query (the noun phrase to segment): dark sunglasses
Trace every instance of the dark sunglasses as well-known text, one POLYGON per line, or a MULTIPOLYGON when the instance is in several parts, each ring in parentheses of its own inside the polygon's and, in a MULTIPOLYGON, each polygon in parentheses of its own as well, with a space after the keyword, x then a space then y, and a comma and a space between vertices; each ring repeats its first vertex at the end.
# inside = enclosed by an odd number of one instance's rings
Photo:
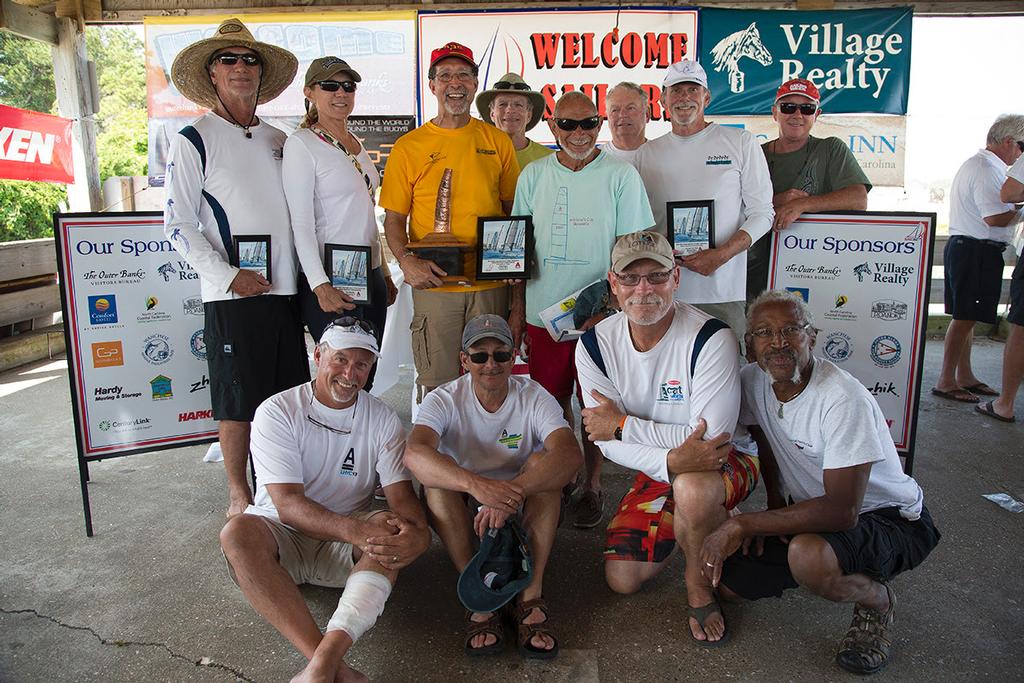
POLYGON ((375 329, 371 322, 352 316, 343 316, 336 319, 324 327, 324 332, 333 327, 346 328, 351 328, 356 327, 373 336, 376 336, 375 329))
POLYGON ((481 365, 485 364, 489 358, 493 357, 496 363, 505 363, 511 361, 514 353, 510 351, 498 350, 491 353, 483 351, 468 353, 468 357, 474 364, 481 365))
POLYGON ((344 81, 325 80, 315 82, 324 92, 336 92, 339 88, 348 93, 356 92, 357 86, 356 82, 349 80, 344 81))
POLYGON ((599 126, 601 122, 601 116, 593 116, 584 119, 556 118, 555 121, 557 127, 562 130, 568 132, 574 131, 578 127, 584 130, 592 130, 599 126))
POLYGON ((499 90, 517 90, 526 91, 530 90, 530 86, 528 84, 520 82, 499 81, 494 84, 492 89, 499 90))
POLYGON ((228 66, 233 66, 240 60, 247 66, 255 66, 263 64, 261 58, 256 54, 221 53, 212 57, 209 63, 218 62, 223 65, 228 66))
POLYGON ((784 114, 793 114, 799 109, 800 113, 806 116, 812 116, 818 109, 817 105, 809 103, 803 103, 783 102, 778 104, 780 112, 784 114))
POLYGON ((1021 152, 1024 152, 1024 141, 1017 140, 1016 143, 1021 152))

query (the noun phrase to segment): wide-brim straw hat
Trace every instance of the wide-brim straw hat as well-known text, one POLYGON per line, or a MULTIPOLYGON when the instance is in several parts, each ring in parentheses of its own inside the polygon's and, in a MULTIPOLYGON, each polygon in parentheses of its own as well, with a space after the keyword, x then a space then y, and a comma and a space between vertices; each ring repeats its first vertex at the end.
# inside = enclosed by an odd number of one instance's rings
POLYGON ((531 120, 527 123, 525 130, 530 131, 541 119, 545 109, 546 103, 543 95, 539 92, 532 90, 518 74, 512 73, 507 73, 495 82, 491 89, 481 92, 476 99, 476 105, 483 121, 494 125, 490 112, 490 107, 495 97, 501 94, 512 94, 526 96, 532 104, 531 120))
POLYGON ((193 43, 179 53, 172 64, 171 77, 174 84, 184 97, 197 104, 212 108, 218 103, 217 94, 208 72, 208 65, 214 53, 225 48, 236 47, 248 48, 259 54, 262 61, 261 83, 256 104, 262 104, 276 98, 292 83, 297 71, 298 59, 288 50, 255 39, 240 20, 232 18, 221 22, 213 36, 193 43))

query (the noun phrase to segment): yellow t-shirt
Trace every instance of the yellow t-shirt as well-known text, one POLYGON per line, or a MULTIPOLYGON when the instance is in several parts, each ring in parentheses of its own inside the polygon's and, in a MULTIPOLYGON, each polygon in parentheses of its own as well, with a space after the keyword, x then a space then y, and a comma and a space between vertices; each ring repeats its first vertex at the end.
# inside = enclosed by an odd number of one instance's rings
MULTIPOLYGON (((455 129, 441 128, 430 122, 402 136, 395 144, 386 163, 380 195, 380 206, 385 209, 408 215, 410 240, 420 240, 433 230, 437 193, 445 168, 452 168, 451 232, 453 236, 475 247, 477 239, 477 217, 503 216, 501 201, 513 201, 519 170, 514 148, 509 137, 495 127, 472 118, 468 125, 455 129)), ((480 282, 470 286, 444 286, 431 291, 473 291, 505 286, 503 282, 480 282)), ((470 251, 464 261, 464 273, 471 281, 476 273, 475 253, 470 251)))

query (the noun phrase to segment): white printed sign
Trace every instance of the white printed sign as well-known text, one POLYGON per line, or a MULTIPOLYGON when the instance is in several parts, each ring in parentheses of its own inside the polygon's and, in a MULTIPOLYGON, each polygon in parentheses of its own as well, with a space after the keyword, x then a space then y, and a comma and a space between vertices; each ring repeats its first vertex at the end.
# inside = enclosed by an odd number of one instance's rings
MULTIPOLYGON (((566 92, 579 90, 595 101, 603 117, 607 91, 621 81, 634 81, 648 93, 652 108, 652 120, 647 127, 648 139, 670 131, 667 113, 662 110, 659 100, 665 70, 671 63, 696 56, 698 17, 697 9, 595 9, 575 11, 562 8, 555 10, 420 12, 419 17, 419 121, 431 120, 437 113, 437 102, 428 87, 427 71, 432 51, 454 40, 470 48, 480 69, 478 93, 488 89, 505 74, 512 71, 545 97, 548 118, 557 99, 566 92)), ((529 138, 543 145, 556 142, 543 122, 528 132, 529 138)), ((604 125, 598 142, 610 142, 610 133, 604 125)), ((470 109, 475 117, 480 115, 475 105, 470 109)))
POLYGON ((818 331, 815 354, 828 359, 858 378, 874 396, 888 422, 898 452, 912 457, 919 393, 934 238, 935 214, 861 212, 802 215, 789 229, 773 235, 769 288, 785 289, 802 296, 812 310, 818 331))
POLYGON ((94 214, 57 214, 55 229, 69 356, 69 370, 81 456, 92 459, 208 440, 218 433, 212 414, 204 337, 204 315, 198 275, 178 254, 163 236, 163 218, 160 212, 94 214))

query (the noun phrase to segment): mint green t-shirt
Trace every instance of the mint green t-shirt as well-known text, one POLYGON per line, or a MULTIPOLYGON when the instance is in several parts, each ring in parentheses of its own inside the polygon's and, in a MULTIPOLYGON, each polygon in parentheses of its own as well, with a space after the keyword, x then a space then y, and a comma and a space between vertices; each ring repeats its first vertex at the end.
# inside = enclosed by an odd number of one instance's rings
POLYGON ((640 175, 631 165, 600 152, 595 160, 576 173, 565 168, 553 154, 531 163, 522 171, 517 186, 513 214, 533 216, 535 253, 532 276, 526 286, 526 319, 529 324, 541 326, 539 312, 594 281, 605 277, 610 267, 610 254, 617 236, 649 228, 654 225, 654 219, 640 175))

